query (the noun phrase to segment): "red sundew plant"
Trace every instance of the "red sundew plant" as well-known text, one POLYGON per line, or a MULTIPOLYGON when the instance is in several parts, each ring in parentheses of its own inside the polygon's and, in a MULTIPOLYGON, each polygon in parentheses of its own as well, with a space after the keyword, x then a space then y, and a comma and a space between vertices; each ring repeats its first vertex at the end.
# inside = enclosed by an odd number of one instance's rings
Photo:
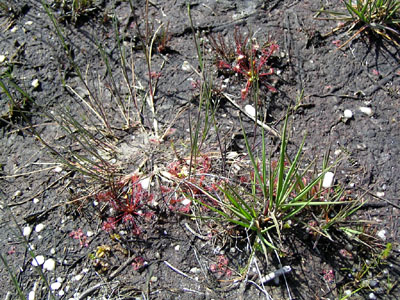
POLYGON ((217 263, 214 263, 210 265, 210 270, 212 273, 216 273, 220 276, 225 276, 229 277, 232 275, 232 271, 228 268, 229 261, 227 257, 223 255, 219 255, 217 261, 217 263))
MULTIPOLYGON (((270 92, 276 92, 276 89, 265 81, 264 78, 270 75, 274 74, 274 69, 268 66, 267 63, 273 53, 279 49, 279 46, 275 43, 269 40, 264 46, 260 46, 255 40, 250 42, 249 41, 249 35, 243 37, 239 30, 235 29, 234 37, 235 41, 235 59, 232 63, 221 59, 219 60, 217 65, 219 69, 229 69, 245 78, 247 81, 246 86, 241 91, 241 97, 243 101, 249 94, 251 88, 255 82, 261 82, 270 92)), ((219 55, 226 58, 226 55, 219 55)))
POLYGON ((79 230, 73 231, 68 235, 74 239, 79 240, 81 248, 82 247, 88 247, 87 237, 83 232, 81 228, 77 229, 79 230))
POLYGON ((112 189, 98 194, 95 198, 99 201, 109 203, 117 216, 109 217, 103 224, 102 229, 109 232, 115 229, 117 224, 121 222, 133 226, 133 234, 139 235, 141 231, 140 230, 136 223, 135 218, 139 217, 143 217, 147 220, 151 219, 154 213, 143 211, 145 209, 145 205, 153 200, 153 195, 144 190, 137 175, 133 175, 127 182, 118 183, 117 186, 112 189))

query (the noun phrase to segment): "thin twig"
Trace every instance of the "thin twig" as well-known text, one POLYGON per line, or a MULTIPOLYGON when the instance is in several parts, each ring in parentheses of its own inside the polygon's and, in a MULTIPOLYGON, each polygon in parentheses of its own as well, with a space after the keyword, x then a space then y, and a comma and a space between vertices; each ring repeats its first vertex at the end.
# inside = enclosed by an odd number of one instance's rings
POLYGON ((196 282, 198 282, 198 280, 193 278, 181 271, 176 268, 166 261, 163 262, 171 269, 177 273, 183 276, 196 282))
POLYGON ((260 126, 272 134, 276 137, 281 138, 280 135, 277 130, 271 127, 257 119, 253 116, 248 113, 235 102, 228 94, 224 93, 223 92, 223 96, 236 108, 239 109, 241 113, 242 113, 255 122, 260 126))

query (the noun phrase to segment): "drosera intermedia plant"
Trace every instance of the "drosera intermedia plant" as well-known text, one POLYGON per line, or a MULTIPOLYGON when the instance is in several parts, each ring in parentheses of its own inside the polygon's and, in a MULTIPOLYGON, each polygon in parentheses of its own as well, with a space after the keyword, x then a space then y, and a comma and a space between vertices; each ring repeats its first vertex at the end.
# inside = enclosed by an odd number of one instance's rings
POLYGON ((351 41, 360 35, 362 32, 367 31, 377 36, 380 36, 387 40, 392 42, 398 46, 398 42, 400 37, 400 2, 396 0, 342 0, 343 5, 345 6, 346 12, 341 12, 322 9, 318 11, 318 14, 322 13, 332 16, 331 18, 343 22, 331 32, 334 32, 342 28, 349 28, 349 32, 354 29, 356 31, 345 43, 337 45, 341 48, 347 45, 351 41))
POLYGON ((274 74, 274 68, 268 66, 269 58, 280 48, 274 41, 269 40, 262 45, 259 44, 256 39, 250 39, 250 33, 243 35, 238 28, 235 28, 234 35, 234 39, 235 43, 233 52, 220 35, 216 40, 215 36, 210 38, 210 45, 215 54, 218 69, 223 70, 229 70, 237 74, 246 80, 246 85, 241 91, 241 96, 242 100, 246 99, 251 89, 259 82, 271 92, 276 92, 276 88, 271 85, 267 79, 269 76, 274 74))
POLYGON ((117 183, 109 189, 98 193, 94 198, 100 203, 104 203, 112 209, 111 215, 107 216, 103 216, 107 220, 103 222, 102 229, 109 232, 117 228, 118 224, 123 223, 128 228, 129 228, 134 235, 139 235, 141 232, 138 222, 139 218, 150 220, 154 214, 149 208, 149 206, 153 200, 153 195, 143 188, 139 175, 133 175, 128 178, 117 183))
POLYGON ((293 159, 288 158, 287 149, 288 142, 287 131, 288 118, 286 118, 282 132, 282 136, 278 161, 274 164, 271 158, 267 156, 267 151, 264 133, 262 130, 262 144, 261 157, 257 158, 250 145, 244 128, 243 132, 251 168, 250 189, 229 183, 219 186, 219 191, 223 193, 220 197, 208 191, 202 191, 218 205, 211 205, 194 198, 192 200, 206 207, 217 214, 217 219, 235 224, 245 229, 249 232, 254 232, 264 247, 275 249, 280 247, 270 239, 270 233, 275 233, 281 241, 281 231, 289 221, 301 222, 302 219, 307 219, 310 212, 314 210, 319 210, 324 212, 324 208, 334 205, 342 206, 353 202, 345 201, 338 197, 327 198, 321 197, 326 189, 316 190, 323 180, 325 175, 334 168, 338 161, 329 166, 325 165, 317 174, 311 172, 313 162, 303 168, 301 159, 305 138, 293 159))

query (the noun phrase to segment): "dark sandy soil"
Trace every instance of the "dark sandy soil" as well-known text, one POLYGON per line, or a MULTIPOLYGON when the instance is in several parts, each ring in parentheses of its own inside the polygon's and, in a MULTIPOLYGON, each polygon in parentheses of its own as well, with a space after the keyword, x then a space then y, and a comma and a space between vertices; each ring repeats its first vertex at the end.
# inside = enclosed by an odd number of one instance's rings
MULTIPOLYGON (((150 30, 154 33, 160 24, 168 25, 168 49, 154 50, 151 70, 159 74, 154 104, 160 135, 170 127, 175 131, 161 142, 156 141, 151 110, 145 105, 143 127, 136 125, 127 129, 115 104, 118 93, 126 98, 129 91, 123 75, 112 17, 118 18, 117 30, 127 50, 128 76, 140 102, 145 103, 145 92, 148 88, 148 70, 138 31, 145 32, 145 1, 133 1, 134 15, 127 1, 94 1, 90 11, 80 12, 75 21, 59 7, 51 6, 75 61, 91 89, 102 102, 112 124, 114 137, 109 139, 118 154, 106 158, 118 167, 121 174, 130 174, 139 168, 151 179, 152 207, 142 209, 153 213, 150 221, 142 216, 135 221, 141 232, 137 235, 121 227, 118 235, 111 235, 101 228, 110 209, 89 196, 99 189, 88 178, 60 163, 55 152, 67 155, 73 151, 86 155, 81 146, 52 119, 68 111, 79 120, 86 120, 88 127, 99 124, 79 97, 86 99, 89 95, 61 44, 50 19, 39 0, 8 1, 14 8, 0 17, 0 54, 6 57, 0 64, 1 80, 26 112, 25 118, 15 110, 11 112, 7 95, 1 90, 0 164, 1 168, 1 252, 14 272, 24 295, 30 299, 50 299, 48 289, 35 268, 20 229, 24 230, 35 255, 42 255, 49 265, 54 259, 56 269, 42 269, 57 299, 340 299, 349 289, 353 292, 364 284, 364 288, 347 299, 400 299, 398 284, 400 272, 399 257, 400 155, 400 81, 399 48, 378 38, 362 35, 340 51, 336 46, 337 41, 345 42, 352 34, 345 31, 326 36, 338 23, 334 21, 318 20, 312 17, 321 6, 341 10, 340 0, 312 1, 190 1, 193 23, 206 53, 204 59, 217 88, 228 94, 242 107, 250 102, 240 100, 240 91, 245 83, 236 77, 218 72, 207 39, 210 34, 220 35, 232 43, 235 27, 245 33, 250 29, 259 42, 271 37, 280 47, 274 58, 275 75, 270 77, 277 90, 275 94, 262 89, 260 108, 267 113, 268 125, 280 132, 287 110, 291 107, 289 120, 290 152, 295 152, 307 132, 304 150, 305 161, 323 157, 330 148, 332 161, 341 154, 346 157, 336 169, 336 179, 352 196, 366 203, 352 220, 366 220, 364 228, 373 237, 375 254, 390 241, 394 247, 388 260, 372 267, 361 279, 351 277, 349 269, 364 267, 369 254, 364 247, 338 240, 320 239, 317 243, 299 226, 283 236, 281 256, 277 258, 272 250, 267 256, 257 254, 248 276, 242 279, 240 273, 249 261, 250 251, 246 237, 235 232, 235 227, 221 228, 221 224, 193 220, 175 213, 166 207, 166 200, 160 196, 161 175, 169 165, 190 153, 189 122, 195 120, 199 100, 193 81, 199 80, 197 55, 185 1, 155 1, 149 8, 150 30), (269 283, 260 291, 256 265, 264 276, 285 264, 293 269, 279 284, 269 283), (24 99, 6 75, 11 73, 14 82, 31 96, 35 103, 24 99), (49 151, 32 132, 32 128, 54 150, 49 151), (98 45, 103 48, 109 64, 108 71, 98 45), (346 121, 342 117, 347 108, 354 116, 346 121), (191 64, 194 68, 183 70, 184 62, 191 64), (132 60, 136 81, 132 80, 132 60), (302 103, 296 102, 302 91, 302 103), (219 263, 220 271, 212 272, 219 263)), ((221 170, 220 146, 228 152, 246 153, 238 116, 238 108, 222 98, 215 115, 220 137, 212 130, 200 151, 211 157, 216 170, 221 170)), ((0 269, 0 299, 18 299, 10 275, 2 265, 0 269)), ((278 149, 277 139, 267 132, 267 145, 275 155, 278 149)), ((242 117, 250 136, 254 129, 252 121, 242 117)), ((234 169, 233 164, 227 164, 228 173, 234 169)))

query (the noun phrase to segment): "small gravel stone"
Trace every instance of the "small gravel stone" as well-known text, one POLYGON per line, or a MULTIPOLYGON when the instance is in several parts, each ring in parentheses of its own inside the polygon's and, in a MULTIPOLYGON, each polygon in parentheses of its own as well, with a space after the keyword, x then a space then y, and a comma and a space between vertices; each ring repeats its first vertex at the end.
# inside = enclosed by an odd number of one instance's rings
POLYGON ((52 170, 57 173, 63 172, 62 171, 63 169, 59 166, 56 167, 52 170))
POLYGON ((256 116, 256 112, 255 108, 251 105, 246 105, 244 109, 245 109, 245 110, 250 116, 254 117, 256 116))
POLYGON ((378 192, 375 194, 379 197, 384 197, 385 195, 385 193, 383 192, 378 192))
POLYGON ((386 241, 387 237, 386 234, 387 236, 387 231, 384 229, 383 229, 377 232, 378 239, 379 237, 382 241, 386 241))
POLYGON ((12 196, 17 197, 18 197, 22 195, 22 191, 18 190, 14 193, 14 195, 12 196))
POLYGON ((0 55, 0 63, 3 63, 5 61, 6 57, 5 55, 0 55))
POLYGON ((92 231, 87 231, 86 235, 89 237, 93 236, 94 234, 94 232, 92 231))
POLYGON ((60 289, 61 285, 61 283, 59 282, 55 282, 50 285, 51 290, 55 291, 56 290, 60 289))
POLYGON ((353 116, 353 114, 351 110, 350 109, 346 109, 345 111, 344 109, 343 117, 346 119, 351 119, 353 116))
POLYGON ((182 65, 182 70, 186 72, 190 72, 192 70, 191 67, 190 63, 188 61, 184 61, 182 65))
POLYGON ((372 288, 374 288, 378 286, 378 281, 373 279, 369 281, 369 286, 372 288))
POLYGON ((376 296, 374 293, 370 293, 368 296, 368 298, 373 300, 378 298, 376 296))
POLYGON ((34 79, 31 84, 34 89, 35 87, 35 89, 39 87, 40 84, 38 79, 34 79))
POLYGON ((23 228, 23 236, 27 237, 28 236, 31 234, 32 230, 33 229, 29 226, 27 226, 23 228))
POLYGON ((334 173, 332 172, 326 172, 324 176, 323 182, 322 184, 323 188, 330 188, 332 186, 334 177, 334 173))
POLYGON ((371 108, 369 107, 359 107, 359 109, 360 111, 368 116, 372 116, 373 113, 371 108))
POLYGON ((56 264, 55 260, 50 258, 51 259, 46 260, 44 263, 43 267, 45 270, 52 271, 55 269, 56 264))
POLYGON ((200 269, 196 267, 192 267, 194 268, 191 268, 189 272, 195 274, 196 274, 200 273, 200 269))
POLYGON ((74 276, 74 280, 76 281, 80 281, 83 277, 83 275, 81 274, 77 274, 79 275, 74 276))
POLYGON ((179 251, 180 249, 180 245, 177 245, 174 247, 175 251, 179 251))
POLYGON ((36 224, 35 231, 39 233, 40 232, 45 228, 44 224, 41 223, 37 225, 36 224))
POLYGON ((40 200, 38 198, 34 198, 33 201, 34 204, 36 204, 40 202, 40 200))
POLYGON ((350 290, 345 290, 344 292, 345 296, 350 296, 352 293, 352 291, 350 290))
POLYGON ((43 255, 39 255, 37 256, 32 261, 32 265, 36 267, 37 266, 42 265, 44 263, 45 259, 43 255))
POLYGON ((153 283, 158 281, 158 277, 154 276, 153 275, 150 279, 151 283, 152 281, 153 283))

